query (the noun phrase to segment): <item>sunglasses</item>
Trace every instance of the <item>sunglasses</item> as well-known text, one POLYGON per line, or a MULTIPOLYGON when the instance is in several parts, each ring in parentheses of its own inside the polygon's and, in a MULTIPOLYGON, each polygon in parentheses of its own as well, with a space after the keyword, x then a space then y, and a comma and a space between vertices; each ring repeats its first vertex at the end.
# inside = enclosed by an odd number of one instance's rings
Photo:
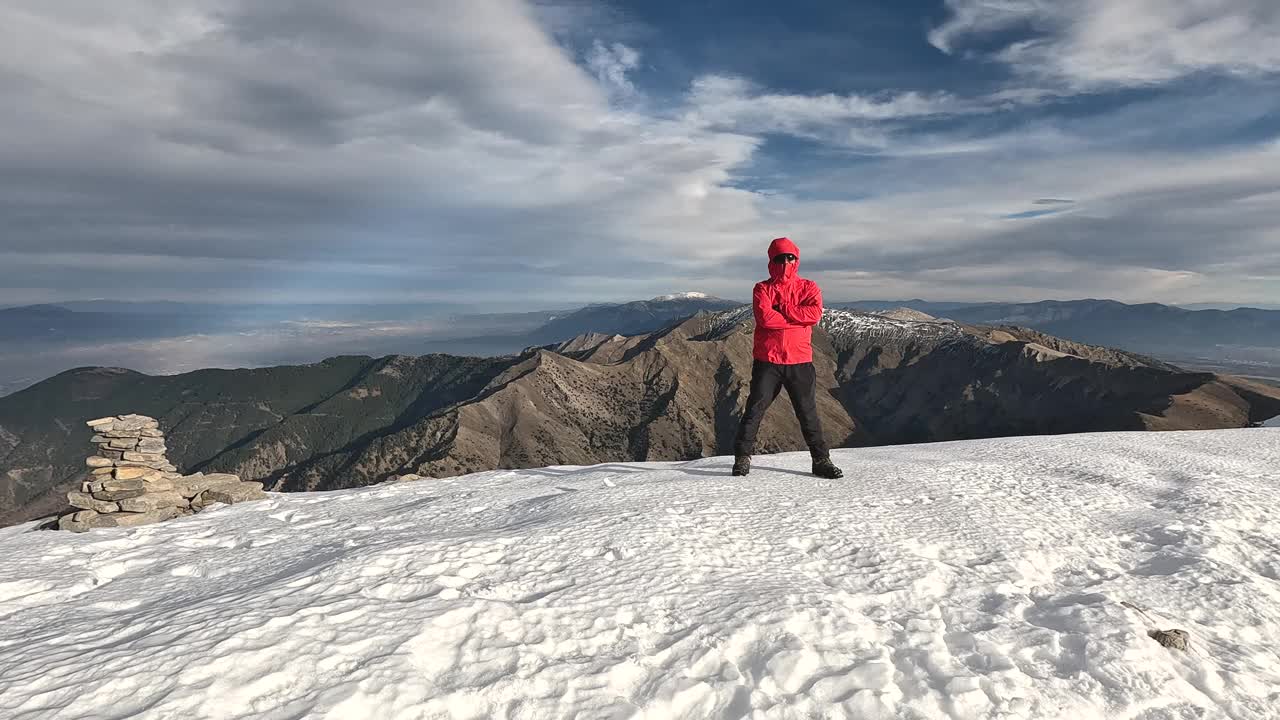
POLYGON ((795 255, 787 253, 782 253, 777 255, 773 257, 773 262, 778 263, 785 263, 797 261, 797 257, 795 255))

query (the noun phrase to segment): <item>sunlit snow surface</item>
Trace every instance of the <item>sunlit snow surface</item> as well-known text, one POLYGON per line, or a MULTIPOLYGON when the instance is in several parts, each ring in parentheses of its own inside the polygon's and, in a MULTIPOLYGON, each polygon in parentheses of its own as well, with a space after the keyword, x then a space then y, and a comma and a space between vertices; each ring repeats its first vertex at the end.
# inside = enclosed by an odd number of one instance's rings
POLYGON ((749 478, 729 477, 729 459, 498 472, 340 492, 282 495, 157 526, 86 534, 0 530, 0 717, 10 720, 58 718, 916 718, 1124 718, 1130 720, 1278 717, 1280 697, 1280 429, 1188 433, 1076 435, 836 451, 847 478, 825 482, 809 476, 807 454, 759 456, 749 478), (1193 653, 1165 650, 1145 635, 1150 621, 1119 604, 1126 599, 1148 610, 1158 627, 1188 630, 1193 653))

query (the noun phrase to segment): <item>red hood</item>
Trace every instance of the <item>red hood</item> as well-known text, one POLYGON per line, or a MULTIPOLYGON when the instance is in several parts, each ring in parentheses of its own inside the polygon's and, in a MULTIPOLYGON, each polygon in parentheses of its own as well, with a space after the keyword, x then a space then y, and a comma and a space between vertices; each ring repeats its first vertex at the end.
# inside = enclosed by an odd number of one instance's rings
POLYGON ((769 264, 768 268, 771 280, 775 282, 786 282, 795 278, 798 272, 800 252, 797 246, 787 237, 782 237, 773 240, 768 249, 769 264), (794 254, 797 259, 795 263, 780 265, 773 262, 774 256, 785 253, 794 254))

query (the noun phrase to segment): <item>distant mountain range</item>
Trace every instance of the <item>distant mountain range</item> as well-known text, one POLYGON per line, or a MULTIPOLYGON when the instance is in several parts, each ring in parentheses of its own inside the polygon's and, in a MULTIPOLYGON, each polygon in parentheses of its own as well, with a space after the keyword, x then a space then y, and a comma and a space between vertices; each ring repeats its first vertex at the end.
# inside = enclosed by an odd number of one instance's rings
POLYGON ((1268 310, 1280 310, 1280 304, 1261 303, 1257 304, 1225 303, 1195 303, 1193 304, 1180 304, 1176 306, 1189 310, 1231 310, 1244 308, 1248 308, 1268 310))
POLYGON ((689 292, 657 297, 649 300, 624 303, 591 305, 561 316, 555 317, 527 335, 531 345, 557 342, 589 333, 601 333, 633 335, 654 331, 702 311, 719 311, 742 306, 741 302, 723 299, 695 292, 689 292))
POLYGON ((1014 325, 1028 327, 1082 342, 1120 347, 1146 352, 1150 348, 1183 348, 1214 345, 1268 346, 1280 348, 1280 311, 1246 308, 1231 310, 1192 310, 1154 303, 1131 305, 1109 300, 1050 301, 1017 304, 999 303, 965 304, 909 301, 863 301, 837 304, 845 308, 869 311, 905 307, 961 322, 990 325, 1014 325))
MULTIPOLYGON (((265 482, 276 490, 333 489, 371 484, 402 473, 447 476, 488 469, 645 460, 672 460, 728 453, 750 377, 752 316, 748 306, 683 318, 659 330, 629 336, 606 328, 509 356, 484 358, 443 355, 333 358, 309 365, 239 370, 207 370, 157 378, 122 369, 88 368, 69 371, 0 400, 0 524, 60 510, 63 493, 81 476, 90 438, 85 419, 134 411, 159 418, 166 432, 172 460, 184 471, 225 471, 265 482)), ((830 443, 844 446, 1083 431, 1244 427, 1280 414, 1280 389, 1200 372, 1189 372, 1144 356, 1072 342, 1032 330, 901 319, 832 309, 815 332, 815 363, 819 372, 819 409, 830 443)), ((804 448, 794 415, 784 398, 771 409, 761 429, 761 453, 804 448)), ((596 327, 601 318, 633 322, 615 307, 588 308, 559 319, 566 328, 596 327)), ((637 306, 637 313, 657 319, 656 299, 637 306)), ((676 301, 711 302, 716 299, 684 297, 676 301)))
MULTIPOLYGON (((109 312, 77 311, 56 305, 34 305, 0 310, 0 341, 33 343, 63 341, 91 342, 117 338, 138 338, 171 336, 183 332, 193 324, 190 319, 175 315, 153 314, 140 321, 138 317, 109 312)), ((212 317, 200 327, 210 329, 225 327, 227 322, 212 317)))
MULTIPOLYGON (((447 305, 400 304, 396 305, 321 304, 255 305, 82 301, 66 303, 33 305, 0 309, 0 339, 34 342, 87 342, 107 339, 115 341, 235 331, 272 323, 299 322, 315 319, 333 322, 355 322, 371 320, 416 320, 460 314, 458 307, 447 305)), ((531 327, 544 323, 553 313, 526 313, 531 327)), ((472 318, 504 316, 472 314, 472 318)))
MULTIPOLYGON (((720 311, 741 303, 694 292, 673 294, 635 302, 590 305, 586 307, 499 313, 470 312, 460 306, 411 304, 385 305, 246 305, 94 301, 0 309, 0 396, 22 389, 63 370, 88 365, 118 365, 156 374, 169 374, 201 367, 257 367, 314 362, 322 358, 350 354, 447 354, 485 356, 504 355, 590 333, 637 334, 653 331, 699 311, 720 311)), ((1135 350, 1192 368, 1280 382, 1280 310, 1193 310, 1157 304, 1131 305, 1105 300, 1058 301, 1031 303, 969 303, 896 300, 837 303, 832 306, 893 313, 906 320, 908 310, 967 323, 1028 327, 1076 341, 1135 350)))
MULTIPOLYGON (((46 340, 122 339, 214 332, 258 323, 295 321, 308 318, 328 320, 409 320, 427 317, 450 317, 464 331, 471 325, 476 336, 525 335, 529 340, 555 342, 587 332, 637 333, 650 331, 694 312, 728 309, 742 303, 691 292, 626 303, 594 304, 575 310, 514 313, 466 313, 445 305, 204 305, 189 303, 135 303, 100 301, 37 305, 0 309, 0 339, 33 341, 46 340)), ((871 312, 908 308, 936 317, 971 323, 1026 326, 1082 342, 1132 348, 1202 345, 1258 345, 1280 347, 1280 309, 1192 309, 1152 303, 1134 305, 1108 300, 1045 301, 1030 303, 977 303, 935 302, 917 300, 872 300, 832 303, 831 307, 871 312)))

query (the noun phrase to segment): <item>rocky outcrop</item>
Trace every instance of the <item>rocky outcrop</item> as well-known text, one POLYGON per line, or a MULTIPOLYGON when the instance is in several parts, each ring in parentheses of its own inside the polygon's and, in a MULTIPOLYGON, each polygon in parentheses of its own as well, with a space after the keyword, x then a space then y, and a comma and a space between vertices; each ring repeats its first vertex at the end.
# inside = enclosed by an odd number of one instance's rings
POLYGON ((1179 629, 1162 630, 1154 629, 1148 630, 1148 635, 1162 646, 1166 648, 1187 652, 1189 651, 1190 641, 1189 635, 1186 631, 1179 629))
POLYGON ((242 482, 238 476, 230 474, 204 474, 182 475, 166 456, 166 443, 157 420, 143 415, 131 414, 94 419, 86 423, 95 433, 91 441, 99 446, 98 452, 85 459, 88 474, 77 491, 68 492, 66 497, 73 509, 58 519, 57 529, 81 532, 96 528, 131 527, 158 522, 193 513, 213 503, 233 503, 266 498, 260 482, 242 482))
POLYGON ((870 314, 895 320, 907 322, 934 322, 938 319, 926 313, 906 307, 901 307, 888 310, 878 311, 870 314))

